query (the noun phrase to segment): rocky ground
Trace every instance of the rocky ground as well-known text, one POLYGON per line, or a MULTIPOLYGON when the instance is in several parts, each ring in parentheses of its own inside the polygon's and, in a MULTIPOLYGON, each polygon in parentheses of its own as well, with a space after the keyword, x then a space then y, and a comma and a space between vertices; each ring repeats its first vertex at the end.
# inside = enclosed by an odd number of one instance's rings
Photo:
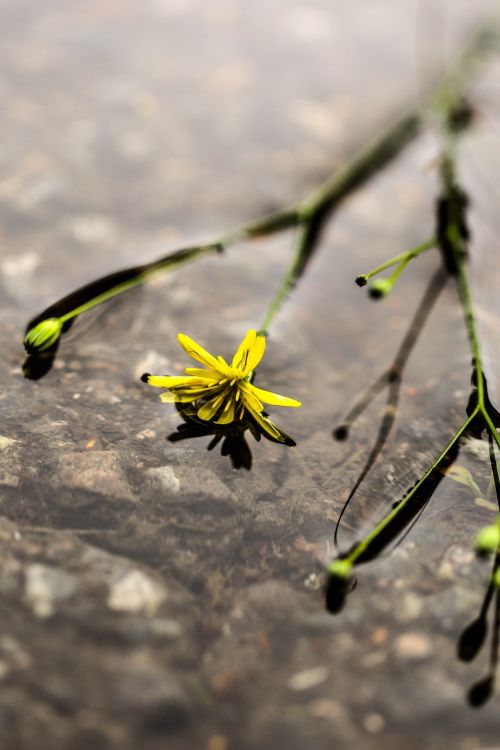
MULTIPOLYGON (((472 665, 456 660, 457 640, 480 608, 489 571, 470 551, 477 528, 493 519, 493 507, 457 481, 445 480, 410 536, 389 556, 364 569, 343 613, 335 617, 326 612, 322 588, 324 562, 334 553, 333 533, 338 513, 371 447, 383 409, 382 398, 361 418, 347 442, 334 442, 330 433, 366 385, 388 366, 438 259, 430 254, 415 262, 390 298, 378 306, 351 282, 356 274, 430 236, 436 183, 436 141, 428 133, 347 202, 325 235, 320 253, 272 329, 258 384, 303 400, 301 411, 273 410, 273 419, 298 441, 295 448, 253 442, 253 469, 234 470, 227 458, 206 451, 207 438, 173 444, 165 440, 180 421, 175 411, 138 379, 143 372, 178 372, 188 364, 175 336, 183 330, 214 352, 230 356, 248 328, 258 326, 292 248, 290 234, 238 247, 160 279, 80 321, 63 340, 53 370, 35 383, 22 377, 22 333, 28 319, 75 287, 112 270, 154 258, 179 245, 208 239, 307 193, 403 107, 420 96, 477 19, 496 7, 494 2, 458 3, 371 0, 370 4, 295 0, 202 3, 194 0, 1 1, 3 41, 0 51, 0 311, 3 364, 0 375, 0 745, 11 750, 160 750, 302 750, 309 747, 480 750, 498 743, 498 696, 480 710, 468 708, 467 692, 487 671, 488 647, 472 665)), ((394 433, 346 519, 340 544, 348 544, 410 486, 462 420, 468 396, 470 359, 454 289, 443 293, 406 372, 394 433)), ((474 286, 492 396, 497 399, 498 303, 498 58, 475 86, 478 121, 464 146, 462 171, 472 202, 474 286)), ((458 458, 485 494, 490 471, 479 446, 469 446, 458 458)))

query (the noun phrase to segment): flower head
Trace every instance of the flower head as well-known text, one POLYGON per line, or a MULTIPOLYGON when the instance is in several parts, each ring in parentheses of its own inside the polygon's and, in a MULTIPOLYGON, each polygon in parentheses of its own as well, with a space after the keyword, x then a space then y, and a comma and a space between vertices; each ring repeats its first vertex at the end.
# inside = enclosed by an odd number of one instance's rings
POLYGON ((196 415, 201 420, 219 425, 228 425, 236 422, 242 423, 250 418, 256 425, 261 433, 275 441, 286 443, 290 440, 267 416, 264 410, 264 404, 294 407, 302 406, 299 401, 254 386, 251 381, 254 370, 264 356, 266 341, 265 336, 257 334, 255 330, 249 330, 229 365, 222 356, 214 357, 185 334, 178 334, 179 343, 186 353, 204 366, 202 368, 194 367, 185 368, 185 376, 157 376, 146 374, 142 376, 142 380, 150 385, 168 390, 159 396, 163 402, 190 403, 196 404, 196 415))

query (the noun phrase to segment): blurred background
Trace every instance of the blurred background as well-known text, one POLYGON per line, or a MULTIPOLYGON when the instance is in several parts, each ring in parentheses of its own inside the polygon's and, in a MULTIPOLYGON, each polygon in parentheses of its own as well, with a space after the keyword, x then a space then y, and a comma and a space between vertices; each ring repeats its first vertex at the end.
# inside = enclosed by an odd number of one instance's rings
MULTIPOLYGON (((389 0, 349 3, 344 0, 212 0, 0 0, 0 309, 2 353, 0 409, 0 744, 6 748, 268 750, 315 748, 491 749, 498 740, 498 695, 479 711, 468 708, 467 692, 488 670, 488 648, 471 666, 456 661, 457 639, 480 609, 489 572, 470 551, 477 529, 494 518, 492 506, 479 503, 467 487, 446 480, 410 536, 389 557, 361 571, 359 587, 337 618, 326 612, 321 587, 323 564, 334 554, 333 531, 338 514, 375 438, 384 402, 375 402, 345 443, 334 443, 330 433, 362 390, 389 365, 438 260, 432 252, 413 262, 391 296, 378 306, 352 283, 355 276, 432 235, 436 187, 437 141, 429 130, 347 201, 334 218, 307 273, 273 325, 258 385, 303 400, 302 409, 271 415, 299 444, 292 449, 268 443, 252 444, 253 470, 240 472, 202 440, 173 445, 164 440, 180 419, 138 380, 142 372, 173 373, 187 364, 175 338, 183 330, 214 353, 230 357, 248 328, 258 327, 293 249, 293 232, 244 244, 158 279, 79 322, 63 342, 53 370, 36 384, 22 378, 23 332, 28 319, 76 287, 119 268, 148 261, 180 246, 207 240, 303 197, 426 92, 455 57, 475 25, 499 10, 497 1, 389 0)), ((441 298, 406 372, 395 432, 346 520, 340 543, 345 548, 415 481, 463 419, 469 389, 470 355, 453 286, 441 298)), ((477 110, 475 126, 464 140, 460 168, 472 205, 472 270, 492 398, 498 398, 497 356, 500 333, 498 298, 499 55, 483 68, 470 96, 477 110)), ((483 491, 490 477, 485 458, 468 451, 459 460, 483 491)))

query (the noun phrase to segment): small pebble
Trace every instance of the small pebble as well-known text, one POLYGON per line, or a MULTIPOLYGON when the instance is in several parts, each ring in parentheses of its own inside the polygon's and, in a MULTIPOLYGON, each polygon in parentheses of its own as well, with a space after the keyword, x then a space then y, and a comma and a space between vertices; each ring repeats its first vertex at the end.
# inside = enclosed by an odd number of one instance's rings
POLYGON ((160 584, 140 570, 135 569, 128 572, 112 585, 110 591, 108 599, 108 606, 112 609, 119 611, 133 613, 143 612, 149 615, 154 615, 158 608, 166 598, 166 592, 160 584))
POLYGON ((324 682, 325 682, 328 676, 328 671, 326 667, 316 667, 296 673, 289 679, 288 686, 291 690, 300 691, 311 689, 324 682))
POLYGON ((363 722, 363 726, 366 731, 371 734, 375 734, 379 733, 384 729, 385 725, 385 719, 381 714, 377 713, 369 713, 364 717, 363 722))
POLYGON ((396 653, 399 658, 409 660, 420 660, 429 657, 433 652, 433 648, 431 640, 426 636, 420 633, 414 633, 410 632, 401 635, 396 638, 394 644, 394 648, 396 653))

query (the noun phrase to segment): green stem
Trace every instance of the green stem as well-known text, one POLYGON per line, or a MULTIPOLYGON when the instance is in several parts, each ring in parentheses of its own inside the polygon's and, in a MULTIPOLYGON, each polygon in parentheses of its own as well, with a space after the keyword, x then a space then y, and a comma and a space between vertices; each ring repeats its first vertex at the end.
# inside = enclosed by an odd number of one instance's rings
POLYGON ((289 293, 293 289, 303 272, 307 261, 307 255, 305 249, 308 245, 308 239, 310 232, 310 228, 308 224, 302 224, 299 228, 293 256, 285 274, 282 279, 277 291, 270 304, 260 327, 259 334, 267 336, 272 322, 276 316, 289 293))
POLYGON ((472 357, 475 374, 478 399, 478 405, 483 415, 487 415, 484 396, 484 377, 481 350, 475 318, 468 276, 466 268, 466 262, 463 258, 459 258, 457 266, 457 285, 464 314, 465 323, 472 357))
POLYGON ((146 268, 135 277, 118 284, 59 317, 59 321, 63 324, 69 320, 76 317, 105 302, 129 290, 145 283, 161 273, 167 269, 177 268, 194 260, 206 255, 210 255, 220 252, 221 248, 217 245, 211 244, 209 245, 203 245, 192 248, 174 263, 172 262, 173 256, 171 255, 160 261, 156 261, 146 268))
MULTIPOLYGON (((473 362, 477 392, 477 412, 481 414, 489 431, 500 451, 500 437, 491 417, 485 387, 485 381, 481 350, 469 280, 466 247, 460 228, 460 217, 457 217, 457 221, 449 226, 448 237, 449 245, 453 258, 453 262, 456 273, 456 280, 459 296, 463 310, 466 329, 473 362)), ((442 167, 442 176, 445 195, 451 203, 458 190, 455 174, 456 146, 455 140, 452 138, 447 141, 442 167)))
POLYGON ((417 257, 426 251, 435 247, 436 245, 436 239, 434 237, 416 245, 414 248, 403 252, 389 259, 365 274, 360 274, 356 279, 356 283, 360 286, 365 286, 370 279, 381 272, 395 265, 406 264, 412 259, 417 257))
MULTIPOLYGON (((498 448, 500 449, 500 438, 489 412, 489 401, 487 400, 481 351, 467 269, 467 252, 466 199, 456 180, 455 174, 456 152, 456 134, 449 122, 444 124, 445 141, 441 170, 443 213, 444 226, 439 225, 437 241, 441 248, 444 260, 450 274, 455 276, 460 300, 463 310, 469 344, 473 360, 477 393, 477 402, 471 413, 456 432, 448 444, 433 463, 404 498, 360 541, 356 543, 349 553, 340 559, 335 560, 327 566, 327 570, 333 578, 347 579, 353 566, 360 561, 370 548, 377 543, 388 528, 418 495, 423 486, 448 458, 462 436, 477 417, 481 415, 498 448)), ((373 275, 390 266, 401 263, 393 276, 401 273, 407 262, 405 253, 375 269, 373 275)), ((457 100, 448 90, 446 101, 458 104, 457 100)))

